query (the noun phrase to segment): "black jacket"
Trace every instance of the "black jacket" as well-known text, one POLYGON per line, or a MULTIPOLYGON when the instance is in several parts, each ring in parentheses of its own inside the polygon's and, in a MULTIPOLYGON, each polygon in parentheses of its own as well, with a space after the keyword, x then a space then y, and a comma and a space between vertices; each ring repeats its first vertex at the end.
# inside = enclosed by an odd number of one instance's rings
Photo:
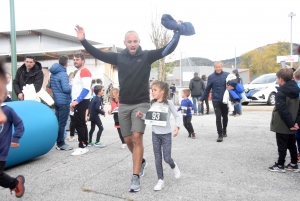
POLYGON ((201 96, 205 88, 205 85, 203 81, 200 77, 197 76, 192 79, 191 80, 189 86, 190 91, 191 89, 191 96, 194 97, 201 96))
POLYGON ((13 81, 13 87, 16 94, 18 96, 19 93, 22 93, 23 87, 24 86, 27 84, 34 84, 34 85, 36 92, 39 92, 41 89, 43 84, 44 76, 43 72, 42 71, 42 67, 40 63, 38 62, 36 62, 32 69, 30 71, 26 79, 25 79, 24 75, 26 72, 26 67, 24 63, 18 70, 17 70, 15 78, 13 81))
POLYGON ((173 37, 177 39, 171 43, 171 46, 168 46, 170 43, 166 46, 160 49, 156 50, 143 51, 140 46, 135 55, 131 55, 126 48, 121 53, 105 53, 97 49, 91 45, 85 40, 81 41, 82 44, 87 51, 94 57, 104 62, 114 65, 118 66, 118 73, 120 89, 120 103, 124 104, 128 104, 149 103, 149 87, 148 82, 152 63, 157 60, 163 58, 162 53, 167 46, 168 48, 168 54, 174 51, 178 43, 180 37, 178 33, 175 33, 173 37))
POLYGON ((102 109, 103 109, 103 105, 101 99, 101 97, 95 96, 94 96, 90 103, 89 108, 89 120, 92 121, 96 121, 98 117, 99 119, 99 114, 105 115, 103 114, 105 114, 102 109))
POLYGON ((278 88, 278 91, 275 97, 276 103, 272 114, 271 127, 271 131, 278 133, 285 134, 294 134, 296 131, 289 130, 294 126, 295 122, 299 124, 300 117, 299 96, 299 90, 298 86, 294 80, 291 80, 287 82, 282 86, 278 88))

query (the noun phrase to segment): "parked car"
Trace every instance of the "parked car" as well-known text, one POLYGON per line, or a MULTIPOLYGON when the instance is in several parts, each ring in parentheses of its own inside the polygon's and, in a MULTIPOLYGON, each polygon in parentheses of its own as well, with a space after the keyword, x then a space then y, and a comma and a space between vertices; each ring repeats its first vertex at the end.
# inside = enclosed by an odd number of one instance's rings
MULTIPOLYGON (((244 85, 245 92, 247 97, 252 101, 250 102, 262 103, 266 103, 269 105, 274 105, 275 103, 275 96, 277 92, 276 86, 277 88, 278 86, 276 74, 277 73, 273 73, 269 74, 265 74, 258 77, 248 84, 244 85)), ((244 102, 243 105, 247 105, 250 103, 248 102, 244 102)))

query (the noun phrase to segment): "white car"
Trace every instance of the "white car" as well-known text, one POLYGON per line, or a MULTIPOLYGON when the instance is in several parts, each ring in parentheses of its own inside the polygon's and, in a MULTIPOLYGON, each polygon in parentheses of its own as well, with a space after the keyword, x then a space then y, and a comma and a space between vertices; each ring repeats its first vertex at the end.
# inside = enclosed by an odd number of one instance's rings
MULTIPOLYGON (((277 87, 278 87, 276 73, 273 73, 269 74, 265 74, 258 77, 248 84, 244 85, 244 87, 247 98, 251 100, 251 102, 260 103, 266 103, 269 105, 274 105, 275 103, 275 96, 277 92, 276 86, 277 87)), ((249 102, 244 102, 243 105, 248 105, 249 102)))

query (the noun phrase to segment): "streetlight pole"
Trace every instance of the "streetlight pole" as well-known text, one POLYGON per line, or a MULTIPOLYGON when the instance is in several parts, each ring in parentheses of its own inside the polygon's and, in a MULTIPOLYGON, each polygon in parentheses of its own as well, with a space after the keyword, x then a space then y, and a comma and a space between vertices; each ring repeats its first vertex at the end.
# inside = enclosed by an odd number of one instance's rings
POLYGON ((182 86, 182 52, 180 52, 180 86, 182 86))
MULTIPOLYGON (((292 12, 287 16, 290 17, 291 17, 291 25, 290 40, 290 53, 291 51, 290 55, 292 56, 293 54, 293 50, 292 35, 292 17, 296 16, 296 14, 292 12)), ((290 67, 291 65, 291 69, 293 67, 293 63, 291 61, 290 67)))
MULTIPOLYGON (((17 68, 17 61, 16 44, 16 37, 15 20, 15 15, 14 4, 14 0, 10 0, 10 17, 11 31, 10 35, 11 45, 11 60, 12 80, 14 80, 16 74, 17 68)), ((17 96, 14 91, 13 89, 12 91, 12 100, 17 100, 17 96)))
POLYGON ((235 70, 237 68, 236 65, 236 46, 235 49, 235 70))

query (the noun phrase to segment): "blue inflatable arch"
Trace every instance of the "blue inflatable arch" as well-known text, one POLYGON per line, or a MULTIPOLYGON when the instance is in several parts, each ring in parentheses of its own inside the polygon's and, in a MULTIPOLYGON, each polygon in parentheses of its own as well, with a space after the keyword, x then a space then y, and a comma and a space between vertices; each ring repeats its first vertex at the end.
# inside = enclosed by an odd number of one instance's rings
POLYGON ((25 129, 25 131, 20 141, 20 147, 15 149, 11 148, 10 149, 8 157, 6 164, 6 168, 35 158, 43 155, 49 152, 53 147, 55 143, 57 138, 58 128, 58 124, 57 119, 53 111, 47 106, 39 102, 33 101, 13 101, 13 102, 4 103, 13 108, 23 121, 25 129))

